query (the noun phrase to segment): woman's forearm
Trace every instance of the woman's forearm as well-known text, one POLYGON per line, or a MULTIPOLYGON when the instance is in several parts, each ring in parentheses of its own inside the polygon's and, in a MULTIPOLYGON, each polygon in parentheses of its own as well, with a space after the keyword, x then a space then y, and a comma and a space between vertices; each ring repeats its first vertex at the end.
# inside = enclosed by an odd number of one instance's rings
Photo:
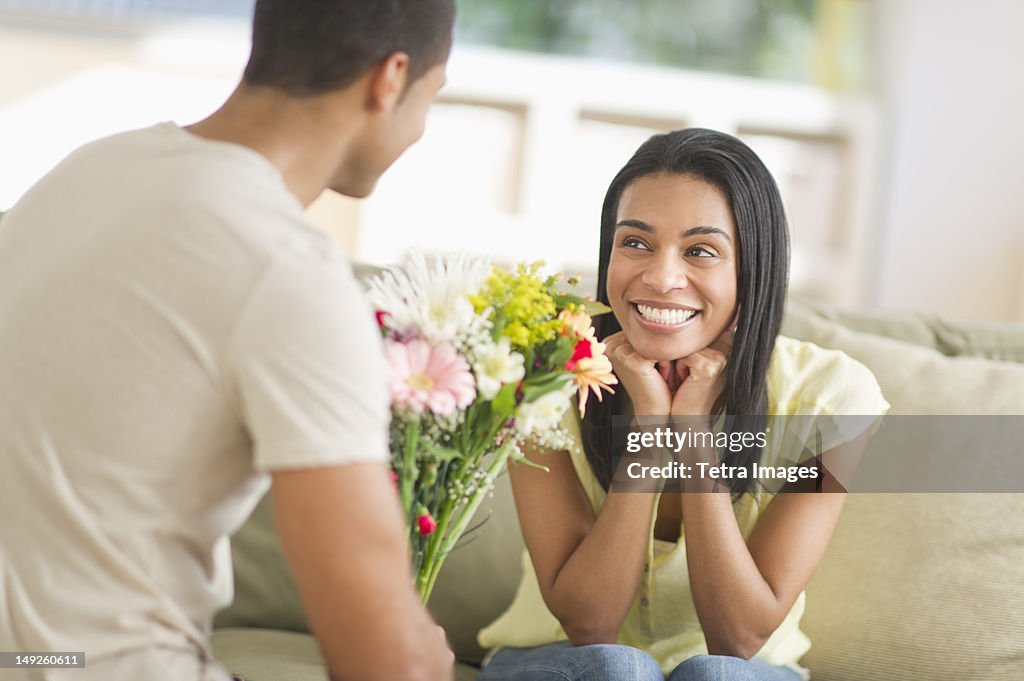
POLYGON ((549 592, 549 608, 562 624, 571 641, 577 645, 614 642, 637 594, 647 555, 655 495, 651 493, 610 492, 590 530, 559 571, 549 592))
POLYGON ((692 596, 710 653, 748 658, 757 652, 784 617, 779 600, 759 570, 738 528, 729 493, 681 493, 687 557, 692 596))

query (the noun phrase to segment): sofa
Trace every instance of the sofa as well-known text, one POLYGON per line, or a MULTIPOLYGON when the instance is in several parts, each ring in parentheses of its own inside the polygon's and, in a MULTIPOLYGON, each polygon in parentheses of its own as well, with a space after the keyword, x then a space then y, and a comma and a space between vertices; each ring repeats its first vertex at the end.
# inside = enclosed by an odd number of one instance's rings
MULTIPOLYGON (((807 589, 807 607, 802 626, 814 644, 802 661, 816 681, 881 681, 919 679, 931 681, 1021 681, 1024 677, 1024 493, 851 493, 824 560, 807 589)), ((1024 415, 1024 324, 952 323, 933 316, 874 312, 846 313, 823 305, 793 302, 788 307, 783 333, 844 351, 873 370, 895 414, 1024 415)), ((236 602, 218 616, 212 640, 217 657, 233 672, 250 681, 325 681, 327 675, 274 535, 269 501, 265 499, 233 540, 236 602)), ((446 631, 459 660, 457 679, 473 680, 484 653, 476 644, 476 632, 506 608, 519 581, 522 542, 506 477, 479 516, 487 520, 478 536, 449 556, 428 607, 446 631)), ((921 437, 886 455, 908 457, 934 453, 944 442, 921 437)), ((1010 446, 1021 468, 1024 454, 1020 440, 1010 446)), ((1007 443, 988 443, 979 435, 976 452, 1007 443)), ((955 451, 952 455, 968 458, 972 452, 955 451)))

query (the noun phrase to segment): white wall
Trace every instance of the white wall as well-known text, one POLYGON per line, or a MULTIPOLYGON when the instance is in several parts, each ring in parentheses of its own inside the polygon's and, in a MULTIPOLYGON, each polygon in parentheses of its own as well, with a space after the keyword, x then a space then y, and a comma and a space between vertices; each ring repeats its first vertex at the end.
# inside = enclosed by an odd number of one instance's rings
POLYGON ((794 238, 791 292, 851 307, 863 304, 865 233, 877 152, 875 104, 872 98, 841 96, 813 86, 588 59, 535 55, 461 46, 453 52, 441 106, 433 109, 423 140, 395 163, 365 205, 356 255, 372 262, 395 262, 410 248, 429 251, 470 250, 513 261, 543 258, 551 268, 583 275, 584 282, 594 283, 600 207, 609 181, 642 141, 655 132, 688 126, 702 126, 740 135, 760 154, 780 184, 794 238), (441 182, 424 182, 431 175, 441 182))
MULTIPOLYGON (((508 261, 545 259, 550 268, 580 274, 592 284, 596 265, 598 215, 606 186, 619 167, 652 132, 697 124, 745 136, 776 175, 786 200, 795 237, 792 291, 854 306, 864 301, 863 257, 867 207, 872 206, 868 169, 875 167, 876 117, 871 99, 840 97, 816 87, 637 65, 516 53, 459 46, 452 55, 441 105, 433 109, 424 139, 394 164, 370 199, 359 203, 326 192, 309 212, 312 220, 335 233, 351 256, 372 262, 395 262, 411 247, 432 252, 455 250, 483 253, 508 261)), ((248 42, 246 22, 188 20, 137 25, 36 22, 0 14, 0 64, 19 64, 17 69, 0 69, 0 211, 8 206, 74 147, 97 137, 167 119, 187 124, 204 116, 228 95, 244 63, 248 42)))
POLYGON ((1014 0, 887 0, 877 3, 880 11, 882 81, 887 108, 883 116, 887 128, 882 140, 883 154, 889 154, 887 168, 879 179, 884 200, 880 211, 877 270, 873 300, 886 307, 928 311, 963 319, 1024 320, 1024 79, 1021 68, 1024 63, 1024 3, 1014 0))
MULTIPOLYGON (((1024 171, 1024 81, 1018 64, 1024 64, 1024 3, 1013 0, 881 0, 875 4, 879 11, 880 77, 885 102, 880 135, 857 163, 857 178, 866 166, 876 170, 877 191, 852 190, 864 198, 853 203, 853 245, 834 257, 850 261, 844 265, 823 257, 821 267, 849 286, 828 296, 852 305, 866 302, 894 308, 924 310, 958 318, 1024 319, 1024 171), (867 238, 854 226, 867 224, 874 233, 867 238), (845 266, 851 274, 836 277, 845 266)), ((0 19, 0 210, 10 205, 30 184, 77 144, 106 133, 170 118, 189 123, 213 109, 229 92, 244 60, 245 26, 163 26, 145 35, 116 35, 109 31, 44 31, 0 19)), ((543 162, 526 154, 519 159, 525 179, 516 212, 530 212, 552 179, 543 162)), ((698 97, 687 87, 688 97, 671 111, 647 110, 632 112, 730 128, 729 110, 716 117, 687 110, 686 103, 723 101, 716 97, 698 97)), ((324 224, 373 222, 374 208, 337 200, 320 206, 324 224)), ((486 94, 455 58, 451 72, 451 93, 457 101, 486 94)), ((373 251, 371 234, 341 231, 351 252, 373 251)), ((380 206, 387 206, 387 183, 398 184, 403 170, 398 165, 382 185, 380 206)), ((780 105, 792 117, 806 117, 820 106, 780 105)), ((585 101, 588 109, 603 110, 623 105, 621 96, 611 101, 585 101)), ((528 116, 524 142, 534 141, 542 119, 528 116)), ((516 88, 516 80, 488 78, 489 87, 516 88)), ((564 202, 596 211, 596 199, 564 202)), ((520 245, 534 253, 541 241, 522 239, 520 245)), ((762 116, 773 107, 748 105, 762 116)), ((590 71, 574 69, 574 84, 590 71)), ((551 111, 554 99, 536 96, 551 111)), ((415 148, 402 163, 415 164, 415 148)), ((502 224, 492 219, 474 225, 502 224)), ((491 93, 498 103, 509 99, 491 93)))
POLYGON ((243 22, 219 21, 196 21, 120 29, 72 23, 63 28, 53 22, 41 26, 0 16, 0 211, 8 208, 36 181, 72 150, 91 140, 117 132, 169 120, 189 123, 206 116, 223 102, 235 86, 247 54, 248 29, 243 22))

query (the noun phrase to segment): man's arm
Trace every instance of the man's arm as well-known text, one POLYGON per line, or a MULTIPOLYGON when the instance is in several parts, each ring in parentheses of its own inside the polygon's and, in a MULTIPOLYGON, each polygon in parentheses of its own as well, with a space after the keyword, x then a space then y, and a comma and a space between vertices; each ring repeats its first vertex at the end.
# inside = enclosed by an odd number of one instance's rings
POLYGON ((425 611, 413 589, 407 543, 394 487, 383 464, 354 465, 274 472, 271 492, 278 535, 304 604, 309 623, 319 643, 333 681, 375 681, 379 680, 446 681, 452 679, 454 658, 445 641, 444 634, 425 611))

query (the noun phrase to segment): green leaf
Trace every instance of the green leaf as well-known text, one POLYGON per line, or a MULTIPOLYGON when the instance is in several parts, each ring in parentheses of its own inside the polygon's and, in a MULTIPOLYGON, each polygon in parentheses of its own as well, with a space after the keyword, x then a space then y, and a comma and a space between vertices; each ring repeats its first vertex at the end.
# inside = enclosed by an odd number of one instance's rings
POLYGON ((535 351, 533 347, 528 347, 523 350, 522 353, 524 357, 524 367, 526 367, 528 372, 533 365, 535 357, 535 351))
POLYGON ((591 300, 584 299, 582 303, 584 311, 592 317, 612 312, 612 309, 608 306, 600 302, 591 300))
POLYGON ((503 331, 509 324, 510 320, 503 310, 495 309, 494 315, 492 321, 492 328, 491 333, 492 339, 496 341, 500 339, 503 331))
POLYGON ((524 381, 523 386, 524 393, 537 388, 547 386, 553 383, 557 383, 561 381, 567 382, 572 379, 572 374, 565 372, 559 372, 553 371, 547 373, 534 375, 524 381))
POLYGON ((423 449, 430 453, 433 458, 441 463, 464 458, 464 454, 460 451, 454 448, 441 446, 430 442, 422 442, 423 449))
POLYGON ((491 407, 495 415, 502 417, 509 416, 515 411, 517 383, 510 383, 503 386, 496 397, 492 402, 491 407))
POLYGON ((524 465, 550 473, 550 468, 534 462, 530 460, 524 455, 521 453, 509 455, 511 460, 524 465))
POLYGON ((559 309, 563 309, 572 304, 582 308, 586 313, 592 317, 607 313, 612 311, 610 307, 602 303, 580 296, 567 293, 563 293, 556 296, 555 301, 559 309))
POLYGON ((551 365, 560 368, 564 367, 566 363, 572 356, 574 348, 568 344, 564 345, 560 345, 551 355, 549 361, 551 365))
POLYGON ((572 379, 571 374, 555 374, 553 379, 545 382, 539 385, 524 386, 524 402, 532 402, 549 393, 560 389, 572 379))

